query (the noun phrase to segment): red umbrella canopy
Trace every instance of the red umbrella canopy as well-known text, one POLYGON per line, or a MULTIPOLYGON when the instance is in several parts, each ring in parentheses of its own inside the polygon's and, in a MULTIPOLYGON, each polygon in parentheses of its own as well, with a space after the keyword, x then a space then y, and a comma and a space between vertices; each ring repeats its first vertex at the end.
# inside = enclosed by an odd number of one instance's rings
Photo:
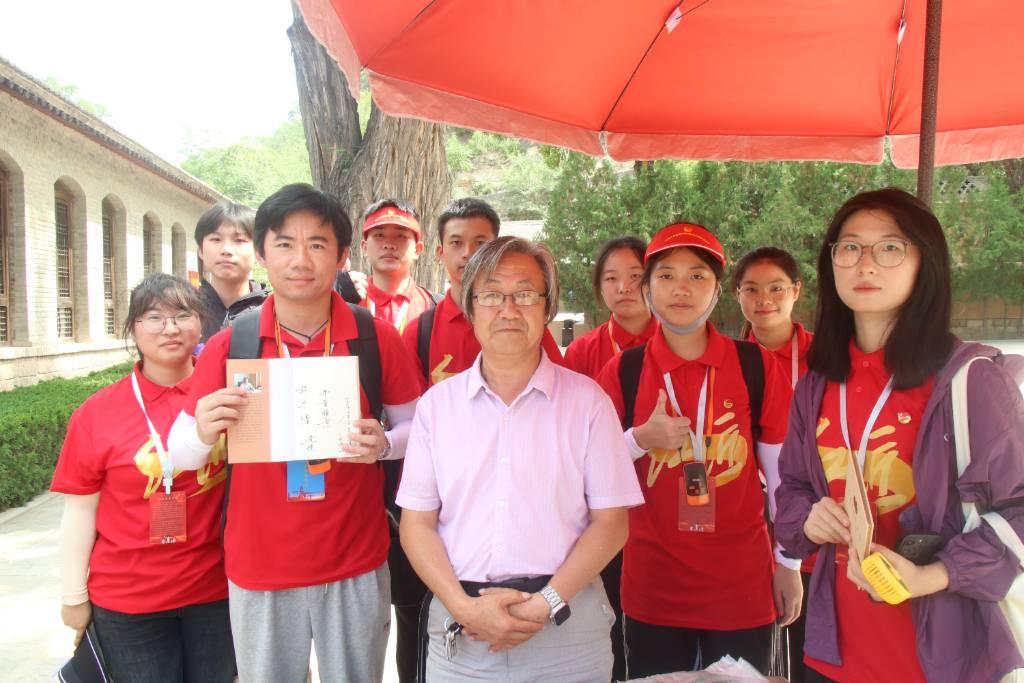
MULTIPOLYGON (((733 160, 829 160, 879 164, 888 137, 893 163, 904 168, 917 167, 924 50, 925 0, 686 0, 514 0, 298 0, 308 26, 341 65, 356 96, 360 69, 367 68, 375 102, 386 112, 519 136, 620 160, 670 158, 733 160)), ((965 163, 1024 156, 1024 4, 1018 0, 946 0, 943 7, 936 152, 937 164, 965 163)))

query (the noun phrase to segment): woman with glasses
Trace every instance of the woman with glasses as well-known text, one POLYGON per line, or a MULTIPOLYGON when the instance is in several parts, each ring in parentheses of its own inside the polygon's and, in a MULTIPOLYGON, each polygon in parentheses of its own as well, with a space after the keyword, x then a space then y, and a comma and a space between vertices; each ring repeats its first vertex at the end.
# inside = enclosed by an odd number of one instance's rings
POLYGON ((982 512, 997 510, 1019 534, 1024 531, 1024 408, 1018 388, 995 348, 962 343, 951 334, 950 257, 941 225, 927 206, 900 189, 860 193, 846 202, 833 217, 818 257, 819 294, 814 337, 808 357, 809 372, 796 391, 780 462, 782 482, 777 491, 776 536, 789 553, 802 558, 818 551, 808 596, 805 654, 805 681, 995 681, 1024 663, 998 606, 1019 571, 1018 561, 986 524, 965 534, 962 501, 973 501, 982 512), (949 383, 957 369, 979 354, 996 361, 971 365, 968 384, 971 464, 958 480, 949 383), (849 516, 841 503, 848 494, 848 476, 862 483, 874 527, 871 548, 854 544, 854 532, 865 528, 849 516), (867 581, 861 562, 877 553, 893 567, 888 583, 905 591, 890 604, 879 600, 880 574, 868 570, 875 582, 867 581))
POLYGON ((642 296, 640 285, 643 272, 643 261, 646 243, 637 237, 626 236, 609 240, 598 254, 592 274, 592 287, 595 298, 611 313, 608 321, 573 341, 566 350, 565 361, 567 367, 594 379, 608 361, 622 351, 649 341, 658 323, 652 317, 642 296))
POLYGON ((220 539, 220 517, 225 469, 220 457, 199 471, 178 471, 166 451, 166 434, 185 401, 193 369, 193 352, 201 336, 203 305, 195 289, 183 279, 154 272, 132 290, 123 334, 133 340, 140 358, 128 376, 92 395, 72 414, 50 490, 66 494, 60 536, 62 619, 80 638, 91 620, 112 679, 128 681, 232 681, 235 671, 220 539))
MULTIPOLYGON (((792 320, 793 309, 802 292, 803 283, 796 260, 789 252, 776 247, 764 246, 751 251, 739 259, 733 271, 732 285, 745 320, 739 338, 758 343, 773 353, 795 389, 797 382, 807 372, 806 355, 813 336, 798 322, 792 320)), ((804 680, 803 651, 806 602, 801 600, 800 616, 786 630, 789 652, 789 680, 793 683, 800 683, 804 680)), ((808 589, 810 575, 815 557, 811 556, 801 563, 801 578, 805 594, 808 589)))
POLYGON ((771 354, 758 346, 725 338, 708 321, 720 296, 726 254, 717 238, 703 226, 680 222, 659 230, 646 250, 641 286, 646 300, 659 325, 648 344, 619 354, 602 371, 598 380, 618 409, 646 503, 630 510, 630 533, 624 549, 621 593, 628 674, 631 679, 706 666, 726 655, 742 657, 766 674, 769 669, 774 621, 780 616, 785 624, 796 618, 802 592, 797 570, 776 570, 764 516, 764 499, 757 471, 763 467, 773 488, 777 483, 777 457, 785 432, 790 386, 771 354), (763 372, 760 420, 753 421, 751 394, 741 358, 753 359, 763 372), (785 596, 781 605, 774 594, 785 596))

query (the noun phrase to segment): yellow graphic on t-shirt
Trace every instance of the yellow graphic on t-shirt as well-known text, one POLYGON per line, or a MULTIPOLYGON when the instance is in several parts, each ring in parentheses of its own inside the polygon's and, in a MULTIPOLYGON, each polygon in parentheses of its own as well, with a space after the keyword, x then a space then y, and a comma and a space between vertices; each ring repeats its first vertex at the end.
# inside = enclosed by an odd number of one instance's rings
MULTIPOLYGON (((143 495, 143 499, 147 499, 162 486, 162 470, 159 456, 151 435, 138 450, 134 458, 137 469, 148 478, 143 495)), ((208 491, 225 480, 226 476, 225 461, 225 445, 223 435, 211 451, 208 464, 195 472, 200 489, 191 495, 199 495, 208 491)), ((188 471, 175 468, 172 476, 175 480, 183 473, 187 475, 188 471)))
POLYGON ((431 378, 432 384, 437 384, 447 379, 456 375, 458 373, 449 373, 444 370, 449 366, 453 359, 452 354, 445 354, 441 361, 431 372, 431 378))
MULTIPOLYGON (((739 433, 739 426, 735 422, 735 413, 727 412, 714 421, 714 427, 720 427, 730 422, 734 422, 719 433, 714 433, 706 439, 707 446, 705 456, 709 476, 713 476, 718 489, 734 480, 740 475, 748 459, 748 441, 739 433)), ((647 477, 647 486, 652 487, 665 467, 672 469, 695 459, 691 441, 686 439, 681 449, 666 449, 654 448, 649 451, 650 460, 647 477)))
MULTIPOLYGON (((911 467, 900 458, 895 441, 885 441, 867 450, 865 458, 865 482, 870 496, 873 491, 877 494, 876 504, 879 516, 901 508, 914 498, 915 492, 911 467)), ((828 447, 819 445, 818 450, 828 482, 845 479, 848 463, 849 451, 844 447, 828 447)), ((875 441, 896 433, 895 427, 889 425, 876 428, 869 437, 869 446, 875 441)), ((819 436, 828 425, 828 420, 819 420, 817 432, 819 436)))

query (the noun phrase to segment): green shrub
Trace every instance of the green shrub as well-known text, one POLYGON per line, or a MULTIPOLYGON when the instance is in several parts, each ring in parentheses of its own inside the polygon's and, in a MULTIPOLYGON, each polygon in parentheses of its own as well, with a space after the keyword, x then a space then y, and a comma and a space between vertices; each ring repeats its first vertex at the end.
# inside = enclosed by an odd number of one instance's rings
POLYGON ((49 486, 70 415, 85 399, 100 389, 125 376, 131 368, 130 363, 124 363, 79 378, 46 380, 35 385, 0 393, 0 511, 23 504, 49 486))

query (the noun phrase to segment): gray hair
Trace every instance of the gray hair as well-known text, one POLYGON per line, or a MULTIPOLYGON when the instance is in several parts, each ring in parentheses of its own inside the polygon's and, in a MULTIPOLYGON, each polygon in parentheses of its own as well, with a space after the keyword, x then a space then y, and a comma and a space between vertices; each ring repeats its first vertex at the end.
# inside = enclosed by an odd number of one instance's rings
POLYGON ((535 260, 543 275, 546 299, 544 304, 547 321, 551 323, 558 311, 559 289, 557 267, 551 252, 545 245, 532 242, 524 238, 512 236, 504 236, 487 242, 479 248, 467 263, 463 276, 462 306, 468 320, 472 323, 474 315, 474 299, 476 283, 490 278, 503 258, 510 254, 523 254, 535 260))

